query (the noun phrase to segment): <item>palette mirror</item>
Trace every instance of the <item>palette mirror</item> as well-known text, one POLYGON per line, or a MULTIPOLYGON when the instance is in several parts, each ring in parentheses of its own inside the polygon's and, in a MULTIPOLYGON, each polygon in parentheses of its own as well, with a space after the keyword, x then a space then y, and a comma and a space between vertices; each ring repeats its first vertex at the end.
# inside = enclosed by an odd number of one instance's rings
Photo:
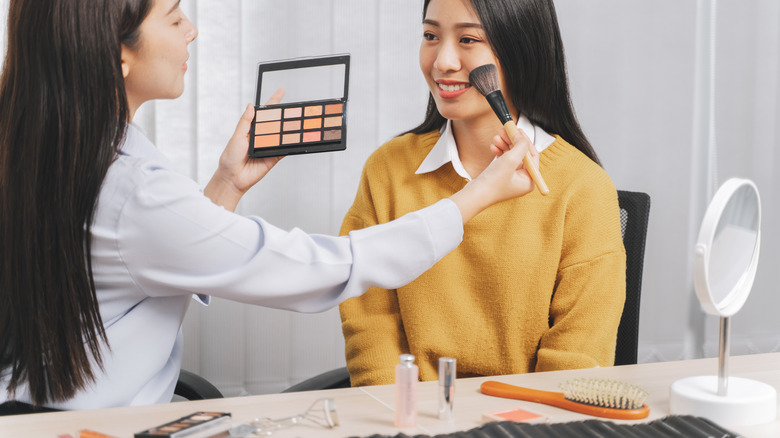
POLYGON ((349 77, 349 55, 336 55, 324 57, 308 58, 261 63, 258 68, 258 77, 254 120, 251 126, 249 156, 254 158, 342 150, 346 149, 346 113, 349 77), (284 104, 264 105, 274 92, 281 88, 285 90, 284 104))
POLYGON ((732 178, 724 183, 718 190, 710 203, 704 216, 693 255, 694 283, 697 298, 707 313, 720 317, 718 375, 688 377, 674 382, 670 390, 670 412, 680 415, 699 415, 727 425, 742 425, 766 423, 775 420, 777 393, 772 386, 756 381, 727 375, 730 343, 730 318, 741 309, 751 291, 759 258, 761 218, 760 197, 756 186, 751 180, 732 178))

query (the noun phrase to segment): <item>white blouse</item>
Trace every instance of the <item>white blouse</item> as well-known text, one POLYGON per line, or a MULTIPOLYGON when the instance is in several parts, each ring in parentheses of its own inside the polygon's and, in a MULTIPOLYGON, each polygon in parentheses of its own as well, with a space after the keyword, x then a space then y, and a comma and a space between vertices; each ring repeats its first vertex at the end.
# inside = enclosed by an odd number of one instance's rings
MULTIPOLYGON (((100 309, 110 347, 103 350, 103 370, 93 366, 97 381, 67 402, 48 405, 60 409, 85 409, 170 402, 182 362, 181 324, 193 294, 206 305, 211 295, 245 303, 304 312, 324 311, 349 298, 359 296, 372 286, 393 290, 415 279, 460 243, 463 231, 461 214, 453 202, 447 199, 394 221, 351 233, 348 237, 309 235, 298 229, 284 231, 257 217, 240 216, 212 203, 192 180, 173 171, 168 161, 137 127, 130 125, 121 154, 109 170, 101 191, 92 229, 92 261, 100 309)), ((16 400, 29 401, 26 385, 17 389, 16 400)), ((0 403, 7 399, 5 376, 0 377, 0 403)))

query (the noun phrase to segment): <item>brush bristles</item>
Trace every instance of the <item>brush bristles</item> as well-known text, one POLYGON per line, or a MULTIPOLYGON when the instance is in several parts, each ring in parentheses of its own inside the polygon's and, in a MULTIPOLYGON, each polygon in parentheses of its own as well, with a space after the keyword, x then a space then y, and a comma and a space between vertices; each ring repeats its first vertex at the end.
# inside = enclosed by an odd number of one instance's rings
POLYGON ((595 379, 583 379, 585 378, 566 382, 559 385, 566 399, 585 404, 608 408, 623 409, 637 409, 641 408, 648 394, 645 390, 633 385, 618 381, 595 379))
POLYGON ((469 80, 472 86, 476 88, 480 93, 486 96, 494 91, 499 90, 500 86, 499 84, 497 67, 492 64, 486 64, 476 68, 469 73, 469 80))

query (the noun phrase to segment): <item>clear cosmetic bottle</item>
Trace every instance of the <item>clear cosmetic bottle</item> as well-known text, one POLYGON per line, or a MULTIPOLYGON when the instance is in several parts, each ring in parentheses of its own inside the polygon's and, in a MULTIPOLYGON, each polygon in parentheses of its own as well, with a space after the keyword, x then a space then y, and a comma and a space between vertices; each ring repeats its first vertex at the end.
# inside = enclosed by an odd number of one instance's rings
POLYGON ((410 354, 404 354, 400 356, 400 364, 396 365, 395 386, 396 393, 395 404, 395 426, 399 428, 410 428, 416 426, 417 414, 417 384, 419 377, 419 370, 418 366, 414 364, 415 357, 410 354))

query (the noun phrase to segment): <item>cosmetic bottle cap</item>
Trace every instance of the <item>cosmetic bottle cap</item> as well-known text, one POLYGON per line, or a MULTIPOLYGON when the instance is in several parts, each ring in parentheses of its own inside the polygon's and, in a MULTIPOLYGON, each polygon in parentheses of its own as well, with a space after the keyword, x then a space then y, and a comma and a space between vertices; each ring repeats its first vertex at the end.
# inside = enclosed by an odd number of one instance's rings
POLYGON ((400 355, 400 363, 405 366, 410 367, 414 364, 415 356, 411 354, 404 354, 400 355))
POLYGON ((439 368, 438 372, 439 376, 439 384, 449 386, 454 384, 456 377, 456 359, 447 357, 439 358, 439 368))

